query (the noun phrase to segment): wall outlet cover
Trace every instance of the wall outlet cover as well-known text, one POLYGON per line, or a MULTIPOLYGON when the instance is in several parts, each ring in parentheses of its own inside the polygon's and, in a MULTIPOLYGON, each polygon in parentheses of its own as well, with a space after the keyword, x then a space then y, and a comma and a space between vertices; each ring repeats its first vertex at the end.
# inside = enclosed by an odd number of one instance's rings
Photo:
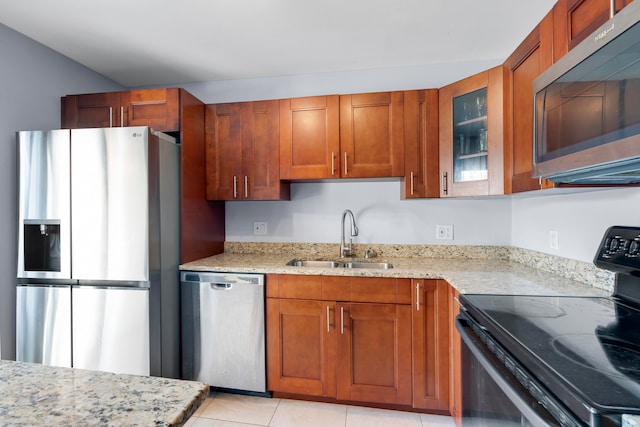
POLYGON ((453 225, 443 225, 439 224, 437 225, 436 226, 436 239, 445 240, 453 240, 453 225))
POLYGON ((559 239, 558 232, 556 231, 549 231, 549 245, 550 249, 558 250, 559 248, 559 239))
POLYGON ((253 234, 256 235, 267 235, 267 222, 261 221, 254 221, 253 224, 253 234))

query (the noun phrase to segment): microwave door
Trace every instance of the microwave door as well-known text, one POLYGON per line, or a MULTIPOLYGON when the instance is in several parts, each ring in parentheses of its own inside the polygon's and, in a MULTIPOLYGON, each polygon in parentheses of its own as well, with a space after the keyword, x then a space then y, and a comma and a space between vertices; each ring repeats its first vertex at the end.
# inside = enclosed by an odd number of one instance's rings
POLYGON ((110 128, 106 129, 82 129, 72 130, 71 145, 72 239, 73 280, 90 281, 117 281, 148 282, 149 226, 148 163, 147 158, 149 131, 145 128, 110 128))
POLYGON ((70 164, 70 130, 52 130, 50 131, 22 131, 17 133, 18 165, 19 174, 18 201, 18 241, 17 274, 18 278, 71 279, 70 164))

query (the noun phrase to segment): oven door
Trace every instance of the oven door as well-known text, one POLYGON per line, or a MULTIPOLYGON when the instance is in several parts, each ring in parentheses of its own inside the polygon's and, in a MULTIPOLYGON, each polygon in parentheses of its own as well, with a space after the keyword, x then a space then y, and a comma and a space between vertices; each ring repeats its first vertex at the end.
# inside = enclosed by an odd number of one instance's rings
POLYGON ((485 331, 478 325, 467 315, 462 310, 455 323, 462 339, 461 353, 462 363, 462 427, 482 427, 531 426, 536 427, 559 426, 583 426, 572 415, 567 413, 539 386, 531 382, 529 376, 485 331), (552 416, 545 406, 550 409, 557 417, 552 416))

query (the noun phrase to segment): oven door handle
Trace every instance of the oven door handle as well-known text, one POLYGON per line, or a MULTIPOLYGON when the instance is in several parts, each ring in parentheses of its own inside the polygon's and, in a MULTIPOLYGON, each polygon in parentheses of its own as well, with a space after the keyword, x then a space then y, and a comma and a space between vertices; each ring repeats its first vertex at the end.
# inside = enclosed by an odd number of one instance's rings
MULTIPOLYGON (((514 386, 496 367, 489 359, 479 346, 482 344, 467 324, 465 320, 458 318, 456 321, 456 326, 463 341, 492 379, 520 412, 534 427, 554 427, 543 416, 531 407, 529 402, 521 395, 516 388, 522 386, 518 383, 514 386)), ((527 391, 527 396, 530 396, 527 391)))

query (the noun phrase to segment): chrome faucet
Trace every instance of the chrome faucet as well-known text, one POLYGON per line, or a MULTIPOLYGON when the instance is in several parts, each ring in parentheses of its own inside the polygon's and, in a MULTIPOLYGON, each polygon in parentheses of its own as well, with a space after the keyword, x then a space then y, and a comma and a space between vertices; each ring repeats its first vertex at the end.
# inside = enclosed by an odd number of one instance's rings
POLYGON ((354 216, 351 210, 348 209, 343 212, 342 216, 341 227, 341 233, 340 256, 341 258, 351 256, 353 256, 352 239, 349 239, 349 244, 347 245, 345 241, 345 232, 344 230, 346 217, 349 216, 351 223, 351 236, 353 237, 358 235, 358 229, 355 220, 354 216))

